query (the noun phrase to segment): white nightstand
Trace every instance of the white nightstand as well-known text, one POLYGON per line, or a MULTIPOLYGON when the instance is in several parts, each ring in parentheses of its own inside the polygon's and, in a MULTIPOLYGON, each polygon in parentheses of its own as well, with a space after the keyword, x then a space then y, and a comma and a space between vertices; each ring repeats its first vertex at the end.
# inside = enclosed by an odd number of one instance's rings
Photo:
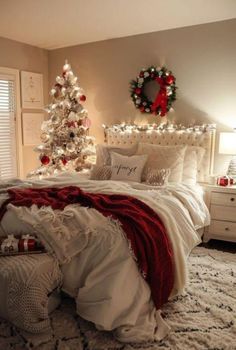
POLYGON ((210 212, 211 218, 211 222, 210 226, 206 227, 204 231, 203 241, 206 242, 211 239, 215 239, 236 242, 236 186, 230 186, 226 187, 214 185, 208 185, 204 186, 206 191, 206 201, 210 212))

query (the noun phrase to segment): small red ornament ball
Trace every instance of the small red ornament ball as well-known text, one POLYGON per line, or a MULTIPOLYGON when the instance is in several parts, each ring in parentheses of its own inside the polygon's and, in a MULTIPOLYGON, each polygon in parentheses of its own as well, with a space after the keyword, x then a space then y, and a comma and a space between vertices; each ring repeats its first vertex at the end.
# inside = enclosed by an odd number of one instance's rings
POLYGON ((136 88, 135 91, 135 92, 137 95, 141 94, 141 89, 140 88, 136 88))
POLYGON ((165 79, 167 84, 172 84, 173 83, 175 79, 173 75, 168 75, 165 79))
POLYGON ((64 166, 65 165, 67 164, 67 160, 68 159, 64 158, 61 160, 64 166))
POLYGON ((80 101, 84 102, 85 100, 86 102, 86 96, 85 95, 81 95, 80 97, 80 101))
POLYGON ((50 158, 48 156, 44 155, 43 155, 40 160, 42 161, 40 162, 44 165, 45 165, 49 164, 50 160, 50 158))
POLYGON ((140 109, 141 112, 144 112, 145 111, 145 107, 143 106, 141 106, 140 109))

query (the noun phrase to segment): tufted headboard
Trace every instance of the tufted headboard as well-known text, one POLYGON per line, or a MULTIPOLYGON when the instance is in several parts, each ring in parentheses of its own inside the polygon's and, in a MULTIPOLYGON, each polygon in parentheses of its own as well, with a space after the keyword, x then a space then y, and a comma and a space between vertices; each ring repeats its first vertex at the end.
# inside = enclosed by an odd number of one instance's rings
POLYGON ((181 125, 163 124, 158 125, 154 124, 140 125, 117 124, 110 127, 104 126, 105 142, 110 145, 121 147, 126 147, 137 142, 156 144, 165 146, 172 145, 180 145, 201 146, 206 150, 201 165, 201 167, 198 172, 198 182, 207 182, 210 174, 212 174, 214 156, 215 138, 215 125, 211 124, 205 125, 185 127, 181 125))

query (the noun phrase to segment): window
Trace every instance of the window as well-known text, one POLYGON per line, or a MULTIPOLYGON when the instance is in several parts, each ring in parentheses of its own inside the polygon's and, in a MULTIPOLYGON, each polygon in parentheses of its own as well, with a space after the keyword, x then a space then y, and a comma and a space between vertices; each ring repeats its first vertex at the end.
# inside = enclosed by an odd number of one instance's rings
POLYGON ((16 93, 17 79, 18 75, 15 75, 17 71, 4 68, 0 68, 0 180, 3 180, 18 176, 19 174, 17 161, 18 157, 17 145, 18 145, 16 116, 17 118, 17 102, 16 93), (9 74, 12 70, 13 74, 9 74))

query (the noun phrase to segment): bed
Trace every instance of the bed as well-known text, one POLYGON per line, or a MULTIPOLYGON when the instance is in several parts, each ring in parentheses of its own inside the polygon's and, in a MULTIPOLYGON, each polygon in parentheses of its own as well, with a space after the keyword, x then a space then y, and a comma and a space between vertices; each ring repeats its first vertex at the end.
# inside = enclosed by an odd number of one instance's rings
MULTIPOLYGON (((169 333, 169 327, 161 316, 161 310, 154 305, 154 297, 145 275, 145 271, 137 267, 137 254, 133 251, 131 243, 120 222, 96 209, 96 207, 76 203, 66 206, 61 210, 43 206, 39 208, 34 204, 30 206, 14 205, 12 201, 7 207, 1 223, 3 233, 25 233, 36 234, 44 243, 48 251, 48 256, 60 265, 61 279, 60 272, 56 274, 57 286, 76 300, 77 310, 79 315, 95 324, 98 329, 112 331, 121 342, 136 342, 160 340, 169 333)), ((164 224, 168 239, 173 251, 173 265, 174 279, 168 300, 183 291, 187 280, 187 258, 191 251, 201 240, 200 230, 209 223, 209 213, 204 203, 201 187, 195 182, 187 181, 183 183, 171 182, 162 186, 158 186, 135 181, 113 180, 91 180, 88 174, 64 173, 57 176, 40 180, 32 180, 20 184, 27 189, 36 189, 37 194, 53 187, 60 195, 65 187, 70 191, 76 191, 75 187, 79 187, 87 200, 90 194, 114 200, 124 195, 135 199, 135 205, 151 207, 153 218, 157 215, 164 224)), ((111 149, 116 153, 119 146, 123 149, 132 148, 137 141, 141 144, 156 144, 162 146, 189 146, 203 148, 201 164, 195 169, 197 182, 206 182, 212 168, 214 143, 214 127, 207 125, 188 128, 166 124, 159 126, 151 125, 141 126, 117 125, 105 129, 106 144, 105 151, 111 149)), ((2 203, 10 195, 3 191, 1 198, 2 203)), ((1 313, 1 316, 7 318, 14 323, 14 318, 1 313)), ((36 321, 34 331, 40 333, 41 329, 37 328, 36 321)), ((31 333, 26 322, 23 328, 31 333)), ((50 326, 43 331, 50 331, 50 326)), ((138 157, 142 156, 135 150, 138 157)), ((191 164, 185 164, 187 169, 191 164)), ((197 150, 191 148, 191 152, 197 150)))

